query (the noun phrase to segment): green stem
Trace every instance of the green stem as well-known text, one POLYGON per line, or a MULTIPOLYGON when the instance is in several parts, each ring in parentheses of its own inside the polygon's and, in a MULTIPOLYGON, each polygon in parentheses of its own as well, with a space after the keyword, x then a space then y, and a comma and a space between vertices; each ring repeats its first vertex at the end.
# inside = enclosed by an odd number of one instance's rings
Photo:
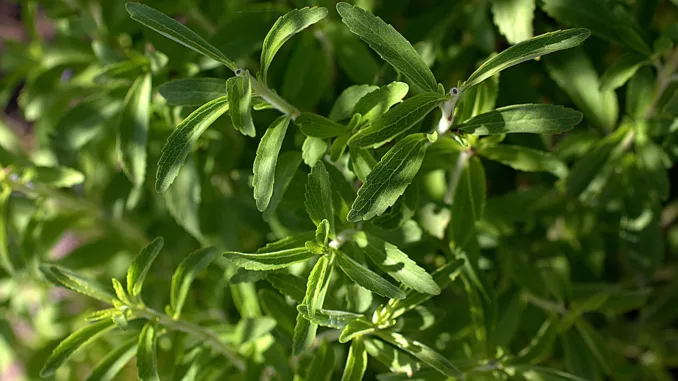
POLYGON ((253 90, 267 102, 282 113, 290 116, 292 120, 295 120, 298 115, 299 117, 300 111, 289 103, 279 95, 267 87, 265 83, 261 83, 253 76, 248 73, 250 77, 250 82, 253 90))
POLYGON ((211 330, 181 319, 175 319, 145 306, 129 306, 135 315, 150 320, 155 320, 160 324, 169 329, 183 332, 204 340, 208 344, 218 352, 228 359, 235 367, 244 372, 246 368, 244 361, 230 348, 211 330))

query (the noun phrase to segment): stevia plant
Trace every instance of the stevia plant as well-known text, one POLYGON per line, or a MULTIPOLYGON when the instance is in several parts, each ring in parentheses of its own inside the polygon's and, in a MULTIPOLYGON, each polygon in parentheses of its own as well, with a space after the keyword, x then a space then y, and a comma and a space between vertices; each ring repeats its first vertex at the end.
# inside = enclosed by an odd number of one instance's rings
MULTIPOLYGON (((44 42, 33 22, 39 3, 25 2, 33 43, 21 58, 35 65, 8 65, 17 73, 5 82, 28 81, 19 101, 45 152, 25 151, 7 128, 3 128, 0 256, 6 276, 8 324, 32 313, 21 299, 32 293, 55 334, 41 334, 55 341, 30 360, 42 378, 103 380, 126 379, 405 380, 623 380, 668 379, 675 364, 674 260, 665 247, 675 249, 675 201, 671 203, 669 169, 676 155, 677 24, 652 19, 670 4, 640 1, 631 11, 602 0, 542 0, 535 14, 535 0, 492 0, 427 11, 417 23, 435 21, 414 46, 394 27, 361 6, 342 3, 289 9, 271 4, 210 5, 207 9, 230 15, 220 26, 196 3, 156 4, 177 20, 143 3, 93 2, 84 12, 67 2, 44 5, 55 15, 78 15, 63 24, 64 41, 44 42), (75 323, 60 322, 68 309, 50 305, 49 283, 64 286, 91 299, 78 300, 75 323), (64 258, 50 254, 57 239, 73 231, 85 242, 64 258), (496 53, 490 16, 510 46, 496 53), (533 70, 551 85, 528 83, 533 70), (596 53, 602 47, 614 53, 613 60, 596 53), (104 275, 113 278, 110 287, 96 279, 104 275), (652 47, 643 28, 652 25, 652 47), (534 36, 532 21, 546 33, 534 36), (87 48, 75 36, 92 40, 87 48), (616 89, 627 98, 620 106, 616 89), (602 59, 608 67, 598 75, 602 59)), ((19 349, 18 339, 4 339, 19 349)))

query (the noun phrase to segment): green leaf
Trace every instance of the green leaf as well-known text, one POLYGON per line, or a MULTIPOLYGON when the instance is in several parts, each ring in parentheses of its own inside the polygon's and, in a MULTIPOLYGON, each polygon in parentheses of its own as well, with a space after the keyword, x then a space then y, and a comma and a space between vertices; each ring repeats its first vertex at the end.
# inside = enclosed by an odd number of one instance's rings
POLYGON ((49 166, 36 166, 28 168, 24 171, 24 175, 33 182, 41 184, 48 185, 59 188, 69 188, 75 185, 83 183, 85 179, 84 175, 77 170, 61 166, 57 166, 53 167, 49 166))
POLYGON ((443 356, 427 346, 417 341, 409 339, 395 332, 377 331, 376 335, 395 346, 409 353, 428 365, 432 367, 448 377, 452 377, 456 379, 463 379, 464 377, 462 373, 443 356))
POLYGON ((328 256, 322 256, 316 263, 309 276, 305 295, 304 302, 307 307, 307 314, 311 321, 315 316, 316 310, 322 307, 326 290, 332 273, 332 262, 328 256))
POLYGON ((288 249, 258 254, 250 254, 228 251, 223 253, 224 256, 237 266, 242 267, 248 270, 265 271, 274 270, 284 268, 296 263, 305 261, 315 256, 304 247, 288 249))
POLYGON ((358 147, 365 148, 369 147, 376 148, 391 140, 397 136, 407 131, 420 121, 434 109, 440 105, 446 98, 438 93, 422 93, 406 100, 372 122, 369 126, 358 131, 349 141, 350 147, 358 147))
POLYGON ((292 299, 300 303, 303 301, 305 294, 305 282, 302 278, 289 274, 276 272, 267 273, 266 278, 272 286, 282 294, 288 296, 292 299))
POLYGON ((648 115, 648 110, 652 102, 656 86, 656 80, 653 71, 650 67, 641 67, 634 75, 628 83, 626 95, 626 110, 627 114, 637 119, 641 119, 648 115))
POLYGON ((337 136, 342 135, 348 132, 346 127, 322 116, 315 114, 306 112, 302 112, 294 121, 297 126, 299 127, 303 134, 309 137, 323 138, 324 139, 337 136))
POLYGON ((195 277, 211 263, 217 253, 214 247, 208 247, 197 250, 192 253, 181 262, 175 271, 172 277, 170 297, 170 305, 173 316, 175 319, 179 317, 184 303, 186 299, 188 292, 195 277))
POLYGON ((354 83, 373 83, 378 76, 382 68, 382 63, 375 58, 371 50, 355 35, 341 23, 333 22, 325 24, 323 31, 329 38, 329 40, 333 47, 333 52, 340 67, 349 80, 354 83))
POLYGON ((181 172, 177 175, 173 185, 168 191, 163 194, 165 201, 168 210, 179 226, 181 226, 197 240, 201 242, 204 241, 200 226, 199 210, 201 197, 201 187, 200 174, 193 159, 189 157, 186 161, 181 172))
POLYGON ((156 10, 155 9, 139 3, 127 2, 126 8, 132 19, 154 30, 162 35, 175 41, 226 66, 234 72, 237 68, 235 63, 229 59, 220 51, 190 29, 179 22, 156 10))
POLYGON ((533 338, 527 346, 520 351, 518 353, 516 361, 531 363, 536 363, 541 361, 547 357, 553 346, 553 344, 558 333, 557 324, 553 324, 552 320, 545 320, 533 338))
POLYGON ((369 355, 380 362, 385 366, 393 373, 402 373, 410 377, 416 371, 420 370, 420 363, 414 358, 408 354, 395 348, 394 346, 387 344, 380 340, 366 337, 363 339, 367 351, 369 355))
POLYGON ((327 152, 328 144, 326 140, 321 138, 312 137, 308 136, 310 137, 306 137, 302 146, 302 156, 304 163, 311 167, 312 167, 324 157, 327 152))
POLYGON ((180 123, 169 137, 166 144, 162 149, 162 153, 158 165, 155 188, 159 192, 163 192, 167 190, 178 174, 178 173, 193 145, 204 131, 218 118, 229 109, 228 97, 220 97, 202 106, 196 110, 180 123))
POLYGON ((600 91, 614 90, 624 85, 647 60, 644 56, 634 53, 626 53, 620 57, 610 66, 606 69, 600 81, 600 91))
POLYGON ((344 273, 352 280, 359 285, 375 293, 388 298, 399 299, 405 298, 405 293, 401 290, 383 278, 340 251, 336 251, 336 259, 338 264, 344 273))
POLYGON ((158 374, 156 348, 156 328, 155 323, 149 321, 144 326, 139 336, 136 357, 136 361, 138 376, 141 381, 159 381, 160 379, 158 374))
POLYGON ((571 129, 581 121, 583 115, 578 111, 560 106, 544 104, 525 104, 504 107, 478 115, 456 126, 461 132, 476 135, 485 135, 509 133, 560 133, 571 129))
POLYGON ((571 374, 557 370, 540 366, 532 365, 515 365, 513 368, 529 381, 587 381, 587 380, 571 374))
POLYGON ((364 120, 373 121, 383 115, 393 106, 399 103, 407 94, 409 90, 409 86, 405 83, 401 82, 393 82, 372 91, 360 98, 353 108, 352 114, 361 114, 364 120))
POLYGON ((290 121, 290 117, 284 115, 277 118, 266 131, 258 147, 253 169, 254 177, 253 176, 254 197, 258 210, 263 212, 267 208, 273 194, 275 177, 275 170, 279 153, 281 147, 290 121))
POLYGON ((326 17, 328 12, 326 8, 322 7, 306 7, 301 9, 295 9, 280 17, 269 31, 263 43, 260 62, 261 66, 261 71, 264 85, 267 84, 267 73, 270 65, 274 57, 283 44, 296 34, 326 17))
POLYGON ((308 177, 308 181, 306 185, 305 204, 308 215, 317 227, 323 220, 329 221, 331 234, 333 237, 335 233, 334 214, 332 200, 332 184, 327 171, 323 163, 319 162, 312 168, 308 177))
POLYGON ((299 312, 297 315, 293 338, 293 354, 297 356, 307 349, 311 347, 316 336, 318 325, 309 321, 299 312))
POLYGON ((275 178, 272 195, 269 203, 262 216, 265 221, 269 221, 271 217, 276 210, 284 195, 302 160, 302 154, 296 151, 289 151, 283 153, 278 157, 275 172, 275 178))
POLYGON ((491 8, 494 22, 497 26, 502 35, 504 35, 510 44, 515 44, 533 37, 533 28, 532 23, 534 18, 535 0, 491 0, 491 8))
POLYGON ((115 327, 111 320, 106 320, 92 324, 78 330, 70 335, 57 346, 46 361, 39 375, 45 378, 54 374, 59 367, 73 356, 81 351, 90 345, 100 337, 115 327))
POLYGON ((343 21, 353 33, 357 35, 364 41, 387 62, 424 91, 437 92, 438 88, 435 77, 421 57, 408 41, 390 25, 386 23, 380 18, 356 6, 341 2, 336 7, 343 21))
POLYGON ((356 176, 364 183, 367 177, 371 172, 374 167, 377 163, 377 160, 372 156, 371 152, 365 149, 360 148, 350 147, 349 149, 350 157, 352 168, 356 176))
POLYGON ((87 296, 97 299, 106 303, 110 303, 116 297, 110 290, 109 288, 103 286, 94 280, 85 277, 81 275, 61 267, 54 265, 45 265, 40 265, 40 270, 49 278, 53 279, 64 286, 72 290, 87 296))
POLYGON ((317 227, 315 234, 315 239, 317 244, 325 248, 328 244, 330 236, 330 226, 328 221, 325 218, 317 227))
POLYGON ((382 158, 368 175, 365 182, 358 192, 358 195, 352 206, 347 218, 350 222, 357 222, 363 220, 368 220, 383 213, 388 207, 392 206, 401 195, 418 172, 424 157, 429 139, 423 134, 419 133, 410 135, 396 143, 382 158))
POLYGON ((609 351, 610 346, 609 345, 600 333, 584 320, 580 320, 575 323, 576 330, 581 334, 584 341, 595 357, 598 362, 607 375, 612 375, 612 362, 611 355, 609 351))
POLYGON ((357 338, 352 341, 349 351, 344 370, 341 381, 362 381, 365 373, 367 365, 367 351, 364 343, 361 338, 357 338))
POLYGON ((128 269, 126 278, 127 292, 132 296, 136 296, 140 294, 142 289, 145 278, 153 262, 164 245, 164 239, 161 237, 157 237, 141 250, 133 262, 128 269))
POLYGON ((309 307, 305 304, 301 304, 297 306, 297 310, 307 319, 314 323, 319 325, 336 329, 343 329, 352 321, 363 316, 364 315, 345 311, 329 310, 320 308, 316 309, 315 314, 311 317, 309 307))
POLYGON ((306 381, 330 381, 333 373, 334 365, 334 349, 324 340, 320 346, 319 350, 315 351, 313 358, 307 372, 306 381))
POLYGON ((286 68, 281 88, 281 94, 284 99, 294 105, 299 109, 308 110, 314 109, 319 102, 325 97, 328 92, 331 81, 330 75, 332 71, 328 54, 319 40, 310 35, 304 35, 300 42, 296 44, 292 54, 286 64, 286 68))
POLYGON ((163 83, 158 88, 159 93, 163 96, 168 104, 176 106, 199 106, 219 98, 227 96, 226 85, 226 80, 219 78, 184 78, 163 83))
POLYGON ((251 106, 252 90, 250 84, 249 72, 245 71, 239 75, 230 78, 226 81, 227 95, 230 108, 229 112, 233 126, 236 130, 247 136, 253 137, 257 134, 253 123, 251 113, 251 106))
POLYGON ((355 106, 363 97, 379 88, 378 86, 365 84, 361 85, 354 85, 344 89, 334 103, 329 114, 329 120, 338 121, 348 119, 353 115, 355 106))
MULTIPOLYGON (((478 157, 472 157, 471 158, 465 157, 457 160, 467 160, 466 164, 459 168, 460 172, 452 202, 451 215, 451 219, 448 225, 450 239, 455 248, 465 248, 468 242, 475 238, 475 223, 481 219, 485 205, 486 191, 486 184, 484 167, 478 157)), ((472 265, 467 262, 466 266, 472 265)))
POLYGON ((581 48, 573 50, 545 58, 546 68, 552 79, 567 93, 574 103, 584 114, 590 123, 611 131, 616 126, 619 112, 616 93, 612 90, 600 90, 600 83, 598 74, 593 64, 581 48))
POLYGON ((578 45, 590 36, 590 32, 585 29, 570 29, 566 30, 558 31, 543 34, 516 44, 496 55, 481 65, 467 80, 460 89, 461 93, 479 83, 489 78, 495 74, 510 67, 529 60, 561 50, 571 48, 578 45))
MULTIPOLYGON (((129 299, 122 284, 116 278, 112 278, 112 282, 113 288, 116 294, 117 299, 124 303, 128 305, 132 304, 129 299)), ((114 315, 114 319, 115 321, 115 317, 114 315)))
POLYGON ((496 146, 487 147, 477 151, 480 155, 488 159, 496 161, 509 166, 517 170, 528 172, 549 172, 560 178, 566 177, 568 170, 567 166, 560 159, 548 152, 533 149, 525 147, 501 144, 496 146))
POLYGON ((135 356, 137 348, 137 338, 133 337, 123 343, 105 356, 94 368, 86 381, 112 381, 131 359, 135 356))
POLYGON ((646 56, 650 56, 651 49, 641 36, 645 33, 636 23, 633 17, 621 9, 612 9, 606 1, 600 0, 544 0, 541 4, 545 12, 553 18, 564 24, 578 26, 590 29, 593 33, 611 41, 616 41, 646 56))
POLYGON ((377 237, 365 232, 356 232, 350 237, 367 257, 382 270, 405 285, 421 293, 436 295, 440 294, 440 289, 429 274, 396 246, 377 237))
POLYGON ((354 339, 357 337, 370 334, 376 331, 377 327, 366 319, 362 317, 350 321, 343 330, 340 336, 339 341, 341 343, 345 343, 354 339))
POLYGON ((261 305, 266 314, 267 315, 273 317, 277 323, 277 327, 290 336, 294 335, 293 334, 295 323, 295 315, 292 308, 287 304, 283 295, 271 289, 262 289, 258 291, 261 305))
POLYGON ((152 85, 150 73, 137 78, 128 92, 125 98, 120 114, 117 132, 117 149, 123 170, 132 183, 137 187, 142 185, 145 179, 147 154, 146 149, 149 124, 149 111, 152 85))

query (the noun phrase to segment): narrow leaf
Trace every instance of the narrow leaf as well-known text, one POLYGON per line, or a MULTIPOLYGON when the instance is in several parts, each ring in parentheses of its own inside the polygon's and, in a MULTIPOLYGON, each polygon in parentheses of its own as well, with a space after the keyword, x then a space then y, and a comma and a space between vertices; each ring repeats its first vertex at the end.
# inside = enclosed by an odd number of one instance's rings
POLYGON ((137 344, 137 338, 133 337, 123 343, 105 356, 94 368, 86 381, 109 381, 114 380, 117 375, 136 354, 137 344))
POLYGON ((378 86, 362 84, 364 85, 354 85, 344 89, 336 100, 331 109, 329 115, 329 120, 338 121, 348 119, 353 115, 355 106, 359 101, 369 93, 373 92, 379 88, 378 86))
POLYGON ((477 151, 480 155, 488 159, 500 162, 513 168, 520 171, 533 172, 550 172, 560 178, 566 177, 568 169, 564 162, 551 153, 520 146, 502 144, 495 146, 487 147, 477 151))
POLYGON ((181 262, 172 277, 170 297, 170 304, 174 319, 179 317, 192 282, 197 275, 209 265, 216 255, 216 250, 212 247, 208 247, 197 250, 192 253, 181 262))
POLYGON ((523 105, 516 105, 499 108, 493 111, 478 115, 456 126, 464 133, 476 135, 485 135, 509 133, 560 133, 571 129, 582 120, 582 114, 578 111, 560 106, 544 104, 525 104, 523 105))
POLYGON ((200 174, 192 157, 188 157, 181 172, 177 175, 173 185, 168 191, 163 194, 167 208, 174 220, 197 240, 202 243, 204 240, 201 230, 199 212, 201 197, 201 183, 200 174))
POLYGON ((337 136, 342 135, 348 132, 346 127, 322 116, 313 113, 303 112, 295 119, 295 123, 301 130, 304 135, 311 137, 322 138, 324 139, 337 136))
POLYGON ((224 252, 223 255, 237 266, 242 267, 248 270, 265 271, 274 270, 284 268, 299 262, 305 261, 315 256, 304 247, 295 248, 282 250, 258 254, 250 254, 235 252, 224 252))
POLYGON ((446 98, 438 93, 422 93, 408 99, 387 112, 385 114, 373 121, 369 127, 359 130, 357 134, 353 135, 349 141, 350 147, 360 147, 364 148, 369 147, 376 148, 391 140, 397 136, 407 131, 420 121, 434 109, 440 105, 446 98))
POLYGON ((302 155, 296 151, 288 151, 280 155, 277 160, 272 196, 267 207, 263 212, 262 216, 265 221, 269 221, 272 215, 276 210, 284 195, 302 160, 302 155))
POLYGON ((275 177, 275 171, 280 149, 282 145, 290 120, 289 116, 282 115, 276 119, 267 130, 258 146, 253 168, 254 178, 253 176, 254 197, 258 210, 263 211, 267 208, 273 194, 275 177))
POLYGON ((169 137, 166 144, 162 149, 162 153, 158 165, 155 188, 159 192, 163 192, 167 190, 174 180, 178 173, 193 145, 204 131, 218 118, 229 109, 228 97, 220 97, 202 106, 196 110, 180 123, 169 137))
POLYGON ((154 322, 147 322, 144 326, 140 334, 139 333, 136 361, 138 376, 141 381, 158 381, 160 380, 157 367, 156 342, 156 328, 154 322))
POLYGON ((312 221, 317 227, 323 220, 327 220, 330 224, 330 231, 333 236, 335 231, 332 198, 332 184, 327 171, 323 163, 319 162, 312 168, 308 177, 308 181, 306 185, 305 202, 306 209, 312 221))
POLYGON ((438 90, 436 79, 422 58, 408 41, 390 25, 386 23, 380 18, 356 6, 341 2, 336 5, 343 22, 357 35, 364 41, 387 62, 424 91, 437 92, 438 90))
POLYGON ((98 282, 66 269, 55 265, 41 265, 40 268, 43 273, 49 278, 55 279, 55 281, 72 290, 82 294, 99 300, 108 303, 115 299, 115 295, 111 292, 109 288, 103 286, 98 282))
POLYGON ((349 351, 341 381, 362 381, 367 365, 367 353, 365 345, 361 338, 357 338, 352 341, 349 351))
POLYGON ((300 9, 295 9, 280 17, 269 31, 264 41, 260 60, 263 83, 267 85, 267 73, 270 65, 274 57, 283 44, 296 34, 313 24, 325 18, 328 12, 326 8, 322 7, 307 7, 300 9))
POLYGON ((288 296, 292 299, 300 303, 303 301, 305 294, 305 280, 292 274, 287 274, 279 272, 271 272, 266 274, 266 278, 272 286, 282 294, 288 296))
POLYGON ((301 304, 297 306, 297 310, 306 318, 317 325, 338 329, 344 329, 351 321, 364 316, 360 314, 344 311, 329 310, 320 308, 316 310, 313 317, 310 316, 309 309, 306 304, 301 304))
POLYGON ((495 74, 510 67, 529 60, 561 50, 571 48, 578 45, 590 36, 590 32, 585 29, 570 29, 554 32, 546 33, 524 41, 514 45, 493 57, 481 65, 468 79, 460 89, 462 93, 467 89, 489 78, 495 74))
POLYGON ((151 7, 139 3, 127 2, 126 8, 132 19, 181 44, 197 52, 215 60, 223 64, 234 71, 238 68, 234 62, 227 58, 224 54, 186 26, 151 7))
POLYGON ((388 298, 399 299, 405 298, 405 293, 401 290, 383 278, 340 251, 336 251, 336 258, 339 265, 342 270, 348 277, 359 285, 375 293, 388 298))
POLYGON ((393 82, 372 91, 360 98, 353 108, 352 114, 361 114, 364 120, 372 121, 386 113, 390 108, 400 102, 407 94, 409 90, 409 86, 405 83, 401 82, 393 82))
POLYGON ((250 84, 250 76, 246 70, 243 74, 230 78, 226 81, 227 95, 230 106, 229 114, 234 128, 244 135, 253 137, 257 134, 251 116, 251 104, 252 92, 250 84))
POLYGON ((378 331, 376 334, 381 338, 414 356, 426 364, 434 368, 444 375, 458 379, 463 379, 464 377, 462 373, 444 357, 429 347, 417 341, 409 339, 397 333, 384 331, 378 331))
POLYGON ((298 355, 310 347, 315 339, 318 327, 318 325, 309 321, 300 312, 297 315, 293 338, 293 354, 298 355))
POLYGON ((153 262, 162 248, 165 240, 161 237, 157 237, 145 247, 140 252, 130 266, 127 272, 126 282, 127 286, 127 291, 130 295, 135 296, 140 294, 146 276, 153 262))
POLYGON ((111 320, 105 320, 100 322, 92 324, 78 330, 70 335, 57 346, 47 360, 40 373, 40 377, 48 377, 54 374, 59 367, 73 356, 87 347, 104 334, 114 328, 115 326, 111 320))
POLYGON ((316 263, 311 272, 308 279, 304 301, 307 308, 307 315, 311 321, 314 317, 317 309, 321 308, 324 300, 324 292, 331 276, 332 272, 332 262, 328 256, 322 256, 316 263))
POLYGON ((644 56, 633 53, 626 53, 620 57, 610 66, 606 69, 600 80, 600 91, 614 90, 624 85, 647 60, 644 56))
POLYGON ((365 318, 358 318, 349 322, 343 330, 340 336, 339 341, 341 343, 345 343, 350 341, 356 338, 356 337, 365 336, 374 332, 377 330, 377 326, 376 326, 370 322, 365 318))
POLYGON ((168 104, 176 106, 199 106, 212 101, 216 99, 227 95, 226 86, 226 80, 219 78, 184 78, 163 83, 158 88, 159 93, 163 96, 168 104))
POLYGON ((119 119, 117 133, 117 149, 123 170, 132 183, 136 186, 142 185, 145 179, 146 169, 146 161, 147 153, 146 149, 149 124, 149 110, 151 98, 151 73, 146 74, 137 78, 128 92, 123 103, 119 119))
POLYGON ((313 358, 307 372, 306 381, 330 381, 333 375, 334 363, 334 351, 327 341, 323 341, 320 346, 319 350, 315 351, 313 358))
POLYGON ((418 172, 426 151, 428 139, 424 134, 419 133, 410 135, 396 143, 382 158, 368 175, 365 182, 358 192, 358 195, 352 206, 347 218, 350 222, 357 222, 363 220, 368 220, 383 213, 389 207, 400 197, 418 172))

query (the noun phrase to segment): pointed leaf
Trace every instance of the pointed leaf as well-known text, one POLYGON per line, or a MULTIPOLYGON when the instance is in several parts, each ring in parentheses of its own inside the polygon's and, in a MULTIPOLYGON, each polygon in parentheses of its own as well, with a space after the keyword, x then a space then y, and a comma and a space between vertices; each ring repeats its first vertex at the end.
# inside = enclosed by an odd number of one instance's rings
POLYGON ((133 337, 123 343, 105 356, 94 368, 86 381, 109 381, 114 380, 117 375, 127 364, 135 356, 137 347, 137 338, 133 337))
POLYGON ((251 114, 251 104, 252 92, 250 84, 249 72, 245 71, 239 75, 230 78, 226 81, 227 95, 230 108, 229 112, 233 126, 236 130, 247 136, 254 137, 256 133, 251 114))
POLYGON ((271 272, 267 274, 266 278, 272 286, 282 294, 288 296, 292 299, 300 303, 303 302, 305 294, 305 280, 297 276, 280 272, 271 272))
POLYGON ((409 287, 421 293, 426 293, 434 295, 440 294, 440 289, 429 274, 396 246, 377 237, 365 232, 356 232, 351 237, 356 244, 369 259, 385 272, 397 280, 409 287))
POLYGON ((362 381, 365 373, 367 365, 367 351, 364 343, 361 338, 357 338, 352 341, 349 351, 344 370, 341 381, 362 381))
POLYGON ((307 112, 303 112, 295 119, 295 123, 300 129, 304 135, 311 137, 322 138, 324 139, 337 136, 342 135, 348 132, 346 127, 338 123, 319 115, 307 112))
POLYGON ((43 273, 49 278, 55 279, 55 281, 72 290, 82 294, 102 301, 108 303, 115 299, 115 295, 111 292, 109 288, 103 286, 99 283, 93 280, 71 271, 55 265, 41 265, 40 268, 43 273))
POLYGON ((310 321, 315 317, 316 310, 322 307, 323 302, 326 289, 332 273, 332 262, 328 256, 322 256, 316 263, 309 276, 305 295, 304 302, 307 307, 306 315, 308 315, 310 321))
POLYGON ((400 102, 407 94, 409 90, 409 86, 405 83, 401 82, 393 82, 372 91, 360 98, 353 108, 352 114, 361 114, 364 120, 373 121, 383 115, 393 106, 400 102))
POLYGON ((366 128, 360 130, 348 140, 351 147, 358 147, 365 148, 369 147, 376 148, 391 140, 397 136, 407 131, 420 121, 434 109, 440 105, 447 98, 439 93, 422 93, 406 100, 375 120, 366 128))
POLYGON ((281 154, 277 160, 275 172, 275 179, 271 198, 267 207, 263 212, 262 216, 265 221, 269 221, 272 215, 276 210, 285 193, 285 192, 298 168, 302 160, 302 154, 297 151, 289 151, 281 154))
POLYGON ((92 324, 78 330, 70 335, 57 346, 47 360, 40 373, 40 377, 47 377, 53 375, 59 367, 73 356, 90 345, 100 337, 115 327, 111 320, 106 320, 92 324))
POLYGON ((424 91, 437 92, 438 88, 435 77, 421 57, 408 41, 390 25, 386 23, 380 18, 356 6, 341 2, 336 5, 343 22, 357 35, 364 41, 387 62, 424 91))
POLYGON ((201 249, 197 250, 192 253, 181 262, 172 277, 170 297, 170 304, 172 312, 174 318, 178 318, 186 298, 191 285, 195 277, 211 263, 216 254, 215 248, 211 247, 201 249))
POLYGON ((157 367, 156 342, 156 328, 154 322, 147 322, 139 335, 136 357, 136 361, 138 376, 141 381, 158 381, 160 380, 157 367))
POLYGON ((388 298, 399 299, 405 298, 405 293, 401 290, 377 274, 362 265, 342 252, 336 251, 336 259, 341 269, 348 277, 359 285, 375 293, 388 298))
POLYGON ((201 196, 201 185, 200 174, 192 157, 189 157, 186 161, 182 170, 177 176, 172 187, 168 191, 163 194, 167 208, 174 220, 197 240, 201 242, 204 240, 201 230, 199 212, 201 196))
POLYGON ((523 105, 516 105, 499 108, 493 111, 478 115, 456 126, 464 133, 476 135, 485 135, 509 133, 559 133, 571 129, 581 121, 583 115, 578 111, 560 106, 544 104, 525 104, 523 105))
POLYGON ((132 19, 181 44, 197 52, 215 60, 223 64, 234 71, 238 68, 234 62, 229 59, 220 51, 190 29, 179 22, 156 10, 155 9, 139 3, 127 2, 126 8, 132 19))
POLYGON ((126 280, 128 293, 133 296, 139 295, 142 289, 143 283, 148 272, 153 262, 164 245, 164 239, 161 237, 157 237, 145 247, 142 249, 128 269, 126 280))
POLYGON ((367 94, 373 92, 380 88, 377 86, 364 84, 362 85, 354 85, 344 89, 334 103, 329 114, 329 120, 338 121, 348 119, 354 114, 355 105, 367 94))
POLYGON ((123 103, 118 124, 117 137, 117 149, 123 170, 134 186, 140 186, 145 181, 146 167, 146 160, 147 154, 146 150, 149 122, 149 109, 151 98, 151 73, 146 74, 137 78, 128 92, 123 103))
POLYGON ((614 90, 624 85, 636 72, 641 66, 647 62, 647 58, 641 55, 633 53, 626 53, 620 57, 610 66, 606 69, 600 80, 600 91, 614 90))
POLYGON ((328 12, 326 8, 322 7, 306 7, 301 9, 295 9, 280 17, 271 28, 264 41, 260 61, 262 78, 265 86, 267 83, 267 75, 268 69, 274 57, 283 44, 296 34, 313 24, 325 18, 328 12))
POLYGON ((163 192, 167 190, 174 180, 178 173, 193 145, 204 131, 218 118, 229 109, 228 97, 220 97, 202 106, 196 110, 180 123, 170 136, 162 150, 162 154, 158 163, 157 178, 155 186, 157 192, 163 192))
POLYGON ((317 324, 311 322, 300 313, 297 314, 297 315, 293 338, 293 354, 298 355, 307 349, 311 347, 316 337, 318 326, 317 324))
POLYGON ((568 169, 564 162, 551 153, 520 146, 502 144, 495 146, 487 147, 477 151, 480 155, 488 159, 502 163, 520 171, 533 172, 538 172, 542 171, 552 173, 561 179, 567 175, 568 169))
POLYGON ((591 35, 587 29, 569 29, 555 32, 546 33, 524 41, 512 46, 493 57, 481 65, 468 79, 462 86, 460 90, 462 93, 467 89, 489 78, 495 74, 510 67, 529 60, 561 50, 571 48, 578 45, 591 35))
POLYGON ((382 158, 368 175, 365 182, 358 192, 358 195, 352 206, 347 218, 350 222, 357 222, 363 220, 368 220, 383 213, 388 207, 392 206, 403 193, 418 172, 424 157, 429 139, 423 134, 419 133, 410 135, 396 143, 382 158))
POLYGON ((409 339, 397 333, 384 331, 378 331, 376 334, 381 338, 395 346, 409 353, 428 365, 434 368, 444 375, 457 379, 463 379, 464 377, 462 373, 443 356, 427 346, 417 341, 409 339))
POLYGON ((330 224, 330 232, 333 237, 335 230, 332 199, 332 184, 327 171, 323 163, 319 162, 311 169, 311 173, 308 176, 308 183, 306 184, 305 203, 306 209, 311 219, 317 227, 323 220, 327 220, 330 224))
POLYGON ((275 270, 287 267, 295 263, 305 261, 315 256, 304 247, 288 249, 258 254, 250 254, 235 252, 224 252, 223 255, 237 266, 242 267, 248 270, 263 271, 275 270))
POLYGON ((263 211, 267 208, 273 194, 275 177, 275 171, 280 149, 282 145, 289 123, 291 117, 283 115, 277 118, 266 131, 257 149, 257 153, 255 158, 253 171, 254 175, 253 179, 254 197, 258 210, 263 211))
POLYGON ((158 88, 159 93, 163 96, 168 104, 176 106, 199 106, 212 101, 218 98, 227 96, 226 85, 226 80, 219 78, 184 78, 163 83, 158 88))
POLYGON ((364 316, 360 314, 344 311, 329 310, 320 308, 316 310, 313 317, 310 316, 309 309, 306 304, 301 304, 297 306, 297 310, 306 318, 317 325, 338 329, 344 329, 351 321, 364 316))

